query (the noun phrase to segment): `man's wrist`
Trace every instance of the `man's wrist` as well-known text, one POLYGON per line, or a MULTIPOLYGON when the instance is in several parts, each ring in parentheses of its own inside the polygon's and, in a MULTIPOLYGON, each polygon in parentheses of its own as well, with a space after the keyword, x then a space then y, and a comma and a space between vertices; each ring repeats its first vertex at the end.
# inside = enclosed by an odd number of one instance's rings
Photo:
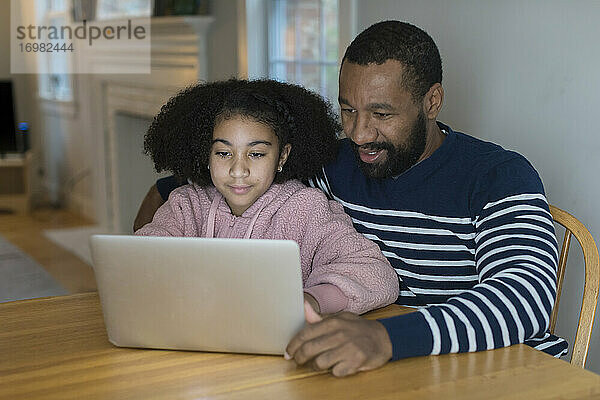
POLYGON ((378 338, 378 342, 381 346, 381 353, 385 360, 385 362, 389 361, 393 356, 393 348, 391 340, 387 330, 385 326, 380 322, 376 320, 377 326, 378 338))
POLYGON ((396 360, 409 357, 430 355, 433 348, 433 335, 429 326, 422 313, 417 311, 395 317, 380 319, 377 320, 386 330, 392 346, 392 360, 396 360))

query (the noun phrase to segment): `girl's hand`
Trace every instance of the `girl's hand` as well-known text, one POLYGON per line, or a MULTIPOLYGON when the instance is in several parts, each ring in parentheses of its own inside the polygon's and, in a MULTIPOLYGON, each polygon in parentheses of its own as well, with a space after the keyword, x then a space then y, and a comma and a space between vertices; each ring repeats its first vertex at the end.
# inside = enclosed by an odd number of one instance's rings
MULTIPOLYGON (((306 310, 306 306, 307 302, 308 304, 317 314, 320 313, 320 308, 319 304, 315 298, 311 295, 305 292, 304 291, 304 296, 305 308, 306 310)), ((310 323, 311 321, 306 320, 310 323)))

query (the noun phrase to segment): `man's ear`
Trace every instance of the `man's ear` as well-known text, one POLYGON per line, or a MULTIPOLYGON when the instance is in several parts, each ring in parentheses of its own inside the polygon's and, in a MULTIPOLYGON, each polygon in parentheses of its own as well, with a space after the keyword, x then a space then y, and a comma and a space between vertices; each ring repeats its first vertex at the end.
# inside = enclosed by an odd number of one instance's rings
POLYGON ((283 168, 283 167, 287 160, 291 150, 291 144, 287 143, 282 149, 280 153, 278 165, 278 168, 283 168))
POLYGON ((441 110, 443 103, 444 91, 442 85, 439 83, 435 83, 429 90, 425 95, 423 101, 423 110, 428 120, 435 120, 437 116, 441 110))

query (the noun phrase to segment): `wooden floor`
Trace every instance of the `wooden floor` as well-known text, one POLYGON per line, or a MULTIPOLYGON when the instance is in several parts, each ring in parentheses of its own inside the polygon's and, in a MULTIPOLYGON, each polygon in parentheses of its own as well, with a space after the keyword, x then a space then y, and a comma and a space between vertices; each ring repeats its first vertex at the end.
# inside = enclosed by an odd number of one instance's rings
POLYGON ((96 290, 95 278, 91 267, 74 255, 53 243, 43 235, 43 230, 48 229, 69 228, 89 225, 93 222, 68 211, 47 208, 35 210, 28 214, 0 214, 0 235, 18 247, 34 259, 42 266, 61 284, 72 293, 90 292, 96 290))

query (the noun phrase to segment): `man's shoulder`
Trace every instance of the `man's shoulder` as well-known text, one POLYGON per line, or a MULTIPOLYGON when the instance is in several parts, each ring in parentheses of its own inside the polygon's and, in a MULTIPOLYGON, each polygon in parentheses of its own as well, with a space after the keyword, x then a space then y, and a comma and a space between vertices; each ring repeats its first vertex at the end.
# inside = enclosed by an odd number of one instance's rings
POLYGON ((516 151, 505 149, 500 145, 489 141, 483 140, 461 132, 453 131, 455 145, 450 157, 450 163, 456 164, 451 168, 457 171, 463 171, 472 178, 478 176, 486 176, 500 169, 517 172, 521 175, 529 175, 537 179, 538 175, 536 170, 526 157, 516 151))
MULTIPOLYGON (((478 214, 482 208, 489 204, 507 199, 518 198, 524 194, 544 195, 544 190, 541 178, 531 163, 522 155, 514 151, 505 149, 497 144, 479 139, 459 132, 453 132, 456 139, 456 150, 453 156, 457 165, 462 165, 456 171, 462 171, 464 182, 468 182, 469 203, 474 214, 478 214)), ((514 204, 510 202, 506 204, 514 204)))
POLYGON ((488 141, 457 131, 451 131, 454 136, 455 134, 456 148, 453 155, 462 162, 470 166, 494 166, 512 160, 527 160, 522 155, 514 151, 505 149, 501 145, 488 141))
POLYGON ((461 164, 463 170, 471 176, 470 180, 478 181, 478 186, 501 185, 512 187, 514 191, 529 190, 543 191, 540 178, 533 165, 521 154, 515 151, 508 150, 497 144, 487 141, 459 132, 453 132, 456 138, 456 150, 453 154, 456 162, 461 164))

